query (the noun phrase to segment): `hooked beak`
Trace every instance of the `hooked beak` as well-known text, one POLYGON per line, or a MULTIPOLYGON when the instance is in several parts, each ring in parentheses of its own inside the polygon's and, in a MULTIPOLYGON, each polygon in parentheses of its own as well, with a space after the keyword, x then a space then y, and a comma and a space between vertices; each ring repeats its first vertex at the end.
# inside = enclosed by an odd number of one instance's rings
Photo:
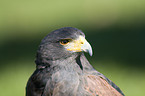
POLYGON ((90 56, 92 56, 93 52, 92 53, 92 48, 90 44, 88 42, 83 36, 79 36, 79 38, 75 40, 72 40, 69 44, 65 45, 65 47, 68 51, 77 52, 85 52, 89 53, 90 56))

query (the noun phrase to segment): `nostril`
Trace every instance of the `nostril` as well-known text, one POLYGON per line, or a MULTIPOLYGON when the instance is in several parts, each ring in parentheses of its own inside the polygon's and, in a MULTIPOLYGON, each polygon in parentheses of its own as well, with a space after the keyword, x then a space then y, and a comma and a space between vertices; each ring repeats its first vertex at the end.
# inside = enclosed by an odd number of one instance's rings
POLYGON ((84 44, 84 42, 81 42, 81 44, 84 44))

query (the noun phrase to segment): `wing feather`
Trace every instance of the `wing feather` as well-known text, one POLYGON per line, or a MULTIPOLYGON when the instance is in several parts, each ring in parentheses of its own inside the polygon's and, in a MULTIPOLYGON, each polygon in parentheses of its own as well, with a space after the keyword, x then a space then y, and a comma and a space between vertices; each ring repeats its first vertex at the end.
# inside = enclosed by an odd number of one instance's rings
POLYGON ((92 94, 92 96, 124 96, 120 93, 113 87, 104 79, 102 77, 93 75, 90 75, 86 77, 86 82, 87 82, 85 87, 86 91, 92 94))

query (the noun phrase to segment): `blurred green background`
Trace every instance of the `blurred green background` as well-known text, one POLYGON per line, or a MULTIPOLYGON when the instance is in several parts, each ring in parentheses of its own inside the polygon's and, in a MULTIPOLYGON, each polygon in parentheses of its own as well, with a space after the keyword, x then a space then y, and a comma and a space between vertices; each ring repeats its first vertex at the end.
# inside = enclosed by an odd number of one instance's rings
POLYGON ((95 68, 106 76, 118 85, 122 90, 126 96, 145 96, 145 32, 145 1, 141 0, 77 0, 66 0, 68 1, 60 0, 1 0, 0 3, 0 92, 1 96, 24 96, 26 83, 28 79, 35 69, 35 63, 34 63, 36 51, 41 40, 45 36, 50 32, 56 29, 69 26, 78 28, 82 30, 86 35, 87 40, 90 42, 93 48, 94 54, 92 57, 86 55, 90 62, 95 68))

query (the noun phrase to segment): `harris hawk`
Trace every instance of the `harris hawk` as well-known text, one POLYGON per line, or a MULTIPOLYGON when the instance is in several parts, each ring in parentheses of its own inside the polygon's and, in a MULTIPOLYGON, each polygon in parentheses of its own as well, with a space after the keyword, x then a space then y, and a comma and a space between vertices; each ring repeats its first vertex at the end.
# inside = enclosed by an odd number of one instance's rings
POLYGON ((58 29, 54 31, 49 34, 41 41, 37 54, 35 64, 36 62, 36 69, 32 75, 29 79, 26 88, 26 96, 124 96, 123 92, 122 92, 118 86, 117 86, 110 80, 102 74, 94 69, 88 61, 85 56, 83 52, 88 52, 91 56, 92 54, 92 50, 91 46, 85 38, 85 34, 80 30, 76 28, 68 27, 63 27, 65 28, 58 29))

